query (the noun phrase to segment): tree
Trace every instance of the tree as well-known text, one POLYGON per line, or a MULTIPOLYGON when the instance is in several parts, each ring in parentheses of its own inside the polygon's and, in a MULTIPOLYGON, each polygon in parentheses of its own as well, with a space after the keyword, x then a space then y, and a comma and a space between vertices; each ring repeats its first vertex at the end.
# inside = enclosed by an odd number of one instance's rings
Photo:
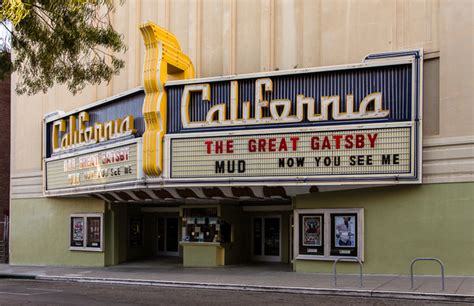
POLYGON ((0 50, 0 79, 11 73, 16 71, 19 78, 15 89, 18 94, 35 94, 39 92, 45 92, 55 84, 65 84, 72 93, 76 94, 88 84, 98 84, 104 81, 108 81, 124 67, 124 62, 116 55, 127 50, 122 40, 122 36, 113 29, 110 18, 111 14, 114 10, 114 0, 0 0, 0 27, 4 27, 11 35, 11 45, 14 51, 13 60, 7 50, 0 50), (8 20, 14 25, 12 30, 8 25, 8 20))

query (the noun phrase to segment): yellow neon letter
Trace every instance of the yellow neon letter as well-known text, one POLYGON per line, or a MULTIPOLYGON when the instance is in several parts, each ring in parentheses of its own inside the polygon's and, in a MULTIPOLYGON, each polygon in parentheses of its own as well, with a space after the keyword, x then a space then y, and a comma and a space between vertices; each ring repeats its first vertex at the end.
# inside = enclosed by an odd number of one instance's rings
POLYGON ((63 119, 59 120, 58 120, 53 123, 53 129, 52 138, 53 152, 57 152, 61 150, 60 149, 59 136, 61 131, 62 133, 66 131, 66 121, 63 119))
POLYGON ((181 79, 194 78, 194 67, 189 57, 182 52, 177 38, 171 33, 151 22, 139 26, 141 31, 145 46, 144 78, 145 98, 143 109, 143 113, 146 124, 146 129, 143 136, 143 169, 146 174, 156 176, 160 174, 163 168, 163 137, 166 133, 167 97, 164 87, 169 75, 172 74, 181 79))

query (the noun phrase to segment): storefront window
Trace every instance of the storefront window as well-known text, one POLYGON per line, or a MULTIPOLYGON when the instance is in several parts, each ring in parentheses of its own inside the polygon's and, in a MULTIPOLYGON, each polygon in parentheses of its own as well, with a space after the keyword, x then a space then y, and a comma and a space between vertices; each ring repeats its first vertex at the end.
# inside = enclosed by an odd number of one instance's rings
POLYGON ((91 215, 89 214, 85 214, 83 215, 71 215, 70 220, 71 220, 70 233, 70 250, 81 250, 102 251, 102 215, 98 214, 91 215))
POLYGON ((231 238, 231 225, 221 218, 217 217, 217 208, 183 208, 183 241, 196 242, 230 242, 231 238))

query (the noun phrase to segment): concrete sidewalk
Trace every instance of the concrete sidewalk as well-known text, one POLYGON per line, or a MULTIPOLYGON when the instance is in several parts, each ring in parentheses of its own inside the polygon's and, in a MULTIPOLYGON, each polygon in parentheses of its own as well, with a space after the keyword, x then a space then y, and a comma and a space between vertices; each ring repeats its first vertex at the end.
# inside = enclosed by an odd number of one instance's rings
POLYGON ((474 277, 445 277, 445 290, 441 291, 441 280, 439 276, 415 276, 415 289, 410 289, 410 277, 406 275, 363 275, 363 287, 359 287, 359 275, 338 275, 337 286, 334 286, 334 279, 332 274, 300 273, 293 272, 288 265, 275 264, 230 266, 215 268, 184 268, 179 264, 172 262, 154 260, 127 263, 116 266, 95 268, 36 266, 20 266, 0 265, 0 276, 9 278, 24 277, 46 280, 86 282, 95 282, 115 284, 126 284, 156 286, 204 288, 259 291, 353 296, 398 298, 432 300, 441 301, 474 302, 474 277))

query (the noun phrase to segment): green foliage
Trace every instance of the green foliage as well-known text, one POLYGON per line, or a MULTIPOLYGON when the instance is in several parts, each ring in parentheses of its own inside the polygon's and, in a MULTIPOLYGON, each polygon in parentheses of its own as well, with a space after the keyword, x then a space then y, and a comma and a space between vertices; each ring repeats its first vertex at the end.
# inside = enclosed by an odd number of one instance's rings
POLYGON ((15 26, 12 35, 12 45, 14 52, 13 62, 4 61, 6 57, 0 54, 0 78, 4 77, 6 73, 17 72, 19 77, 16 89, 18 94, 35 94, 39 92, 45 92, 55 84, 65 84, 72 93, 76 94, 88 84, 98 84, 104 81, 108 81, 124 67, 124 61, 117 57, 118 53, 125 52, 126 48, 122 40, 122 36, 113 29, 109 16, 114 9, 113 1, 109 0, 21 0, 29 11, 15 26))
POLYGON ((29 11, 21 0, 2 0, 0 3, 1 4, 0 9, 0 20, 9 20, 14 24, 16 25, 18 23, 27 15, 29 11))

